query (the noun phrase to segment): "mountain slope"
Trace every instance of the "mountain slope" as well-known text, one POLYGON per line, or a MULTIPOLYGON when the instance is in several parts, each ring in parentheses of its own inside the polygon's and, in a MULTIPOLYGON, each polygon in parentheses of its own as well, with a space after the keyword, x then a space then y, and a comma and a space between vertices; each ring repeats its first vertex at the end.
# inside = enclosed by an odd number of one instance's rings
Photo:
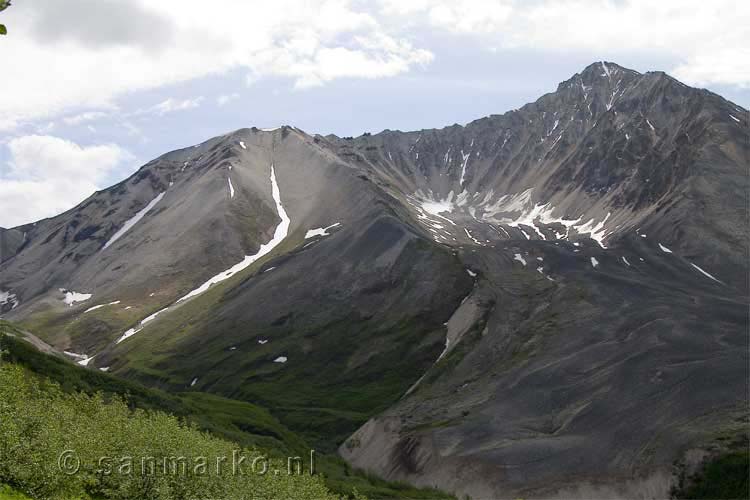
POLYGON ((103 191, 62 216, 12 230, 27 236, 0 265, 0 292, 7 295, 3 311, 54 346, 77 354, 81 363, 172 391, 199 390, 266 405, 280 421, 326 451, 339 447, 347 461, 385 477, 477 496, 638 495, 647 490, 665 495, 673 481, 672 463, 692 449, 712 445, 721 433, 737 433, 747 405, 748 112, 708 91, 690 88, 662 73, 641 74, 604 61, 590 66, 535 102, 512 112, 438 130, 392 131, 350 139, 309 135, 291 126, 272 130, 244 129, 156 159, 123 183, 103 191))

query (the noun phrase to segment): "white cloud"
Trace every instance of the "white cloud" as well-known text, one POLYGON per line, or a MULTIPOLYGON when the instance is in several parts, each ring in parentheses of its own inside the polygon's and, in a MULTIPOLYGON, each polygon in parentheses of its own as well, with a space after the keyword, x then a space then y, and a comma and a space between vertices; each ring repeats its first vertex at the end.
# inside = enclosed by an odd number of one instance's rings
POLYGON ((114 0, 68 0, 62 8, 59 0, 20 1, 3 13, 5 22, 14 29, 0 44, 0 58, 3 62, 3 90, 0 94, 0 131, 13 130, 29 121, 56 116, 76 108, 105 109, 124 95, 239 69, 247 72, 248 83, 271 75, 291 78, 296 89, 317 86, 342 78, 383 78, 406 73, 431 62, 435 56, 421 40, 438 40, 442 44, 472 37, 488 48, 518 48, 552 54, 570 51, 595 59, 617 60, 620 54, 642 52, 657 60, 673 61, 673 66, 664 68, 690 83, 750 86, 750 2, 690 0, 541 0, 526 3, 518 0, 380 0, 374 3, 351 0, 277 0, 273 2, 214 0, 209 7, 200 0, 133 0, 125 3, 114 0))
POLYGON ((0 132, 3 132, 15 130, 19 126, 19 122, 17 120, 6 117, 0 117, 0 132))
POLYGON ((280 0, 273 2, 237 2, 233 0, 216 0, 208 7, 200 0, 132 0, 133 7, 122 22, 131 25, 143 24, 169 34, 157 39, 142 36, 143 30, 129 28, 109 18, 106 30, 90 27, 87 10, 93 0, 75 0, 63 9, 67 18, 76 19, 48 36, 44 36, 50 25, 45 9, 58 0, 39 2, 20 2, 4 13, 7 24, 13 26, 13 36, 5 37, 0 47, 0 57, 3 61, 3 91, 0 95, 0 108, 6 128, 13 123, 54 116, 75 107, 101 108, 110 105, 120 96, 134 91, 152 89, 242 67, 258 77, 273 75, 293 78, 297 87, 316 85, 341 77, 359 77, 374 78, 393 75, 429 60, 429 53, 390 33, 373 15, 354 8, 349 0, 327 0, 320 2, 301 0, 280 0), (351 69, 334 67, 338 62, 353 63, 351 69))
POLYGON ((269 50, 256 56, 253 66, 255 72, 263 74, 291 77, 295 79, 295 88, 306 88, 318 86, 339 78, 366 78, 371 79, 392 76, 408 71, 411 66, 428 64, 434 56, 428 51, 414 48, 408 41, 395 39, 382 35, 371 36, 359 36, 352 38, 357 48, 339 47, 316 47, 313 41, 306 43, 301 40, 295 40, 280 48, 269 50))
POLYGON ((216 100, 218 106, 223 106, 230 102, 239 98, 239 94, 237 93, 233 93, 231 94, 227 94, 218 96, 216 100))
POLYGON ((107 113, 100 111, 88 111, 75 115, 66 117, 62 120, 68 125, 76 125, 92 121, 95 121, 107 117, 107 113))
POLYGON ((157 104, 148 110, 148 111, 162 116, 169 113, 191 109, 199 107, 204 98, 201 96, 194 98, 181 100, 172 98, 169 98, 157 104))
POLYGON ((719 47, 712 51, 708 49, 693 55, 684 63, 679 65, 673 70, 674 76, 684 81, 697 85, 710 85, 715 83, 732 84, 744 88, 750 87, 750 46, 743 47, 738 45, 733 48, 719 47))
POLYGON ((0 226, 11 227, 54 215, 71 208, 101 187, 108 175, 124 162, 134 160, 131 154, 114 144, 99 145, 86 147, 53 136, 31 135, 12 139, 7 144, 10 154, 8 170, 0 179, 0 226))
POLYGON ((39 134, 44 135, 48 134, 53 131, 56 127, 57 126, 55 122, 50 121, 45 124, 39 124, 36 128, 36 133, 39 134))
POLYGON ((677 62, 670 68, 664 68, 691 84, 726 84, 750 87, 750 2, 689 0, 627 0, 623 1, 601 0, 545 0, 530 2, 506 0, 380 0, 380 11, 393 22, 399 21, 412 30, 422 25, 480 39, 502 48, 519 48, 553 52, 575 51, 581 54, 592 54, 592 59, 617 59, 617 54, 638 51, 677 62))

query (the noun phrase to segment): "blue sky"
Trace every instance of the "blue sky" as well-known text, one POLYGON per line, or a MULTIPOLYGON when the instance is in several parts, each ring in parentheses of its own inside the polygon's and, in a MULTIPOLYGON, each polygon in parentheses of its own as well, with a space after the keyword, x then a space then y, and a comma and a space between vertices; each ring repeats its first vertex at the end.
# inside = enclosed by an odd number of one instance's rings
POLYGON ((410 130, 445 126, 516 108, 539 97, 595 60, 608 60, 639 71, 664 70, 688 84, 710 89, 746 108, 750 107, 750 8, 748 2, 531 0, 523 1, 434 0, 324 1, 281 0, 273 2, 218 0, 208 3, 195 0, 18 0, 0 16, 11 32, 0 41, 0 58, 3 62, 3 90, 0 94, 0 226, 9 227, 51 216, 75 205, 94 191, 125 178, 145 162, 161 154, 241 127, 292 124, 312 133, 354 135, 386 129, 410 130))

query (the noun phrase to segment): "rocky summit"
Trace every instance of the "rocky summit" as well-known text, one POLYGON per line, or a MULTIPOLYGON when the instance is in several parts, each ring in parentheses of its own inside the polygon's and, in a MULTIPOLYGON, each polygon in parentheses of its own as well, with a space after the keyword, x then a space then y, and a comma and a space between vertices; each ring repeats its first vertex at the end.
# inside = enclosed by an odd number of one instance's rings
POLYGON ((439 129, 404 132, 387 130, 354 138, 312 135, 292 126, 243 129, 158 157, 123 182, 98 192, 64 214, 0 232, 0 311, 43 345, 78 364, 170 392, 199 391, 259 405, 322 452, 339 453, 350 465, 382 477, 478 498, 663 498, 697 458, 748 431, 748 206, 750 151, 748 111, 709 91, 692 88, 661 72, 639 73, 610 62, 596 62, 557 86, 557 90, 513 111, 439 129))

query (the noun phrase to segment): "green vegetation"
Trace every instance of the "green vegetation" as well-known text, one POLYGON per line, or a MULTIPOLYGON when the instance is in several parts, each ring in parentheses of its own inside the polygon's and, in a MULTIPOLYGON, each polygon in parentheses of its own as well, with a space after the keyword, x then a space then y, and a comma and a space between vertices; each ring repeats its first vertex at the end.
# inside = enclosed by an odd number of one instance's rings
POLYGON ((124 400, 117 397, 104 398, 102 394, 65 393, 58 384, 30 373, 19 365, 4 363, 0 368, 0 481, 35 498, 151 498, 155 499, 214 498, 336 498, 326 488, 321 477, 293 469, 290 474, 284 461, 269 461, 258 449, 241 449, 236 444, 214 437, 166 413, 130 409, 124 400))
POLYGON ((6 485, 0 484, 0 500, 29 500, 29 497, 6 485))
MULTIPOLYGON (((264 408, 253 404, 199 392, 172 394, 140 385, 99 371, 81 368, 63 358, 41 353, 28 343, 19 339, 23 334, 11 323, 0 321, 0 346, 7 352, 2 356, 5 361, 52 380, 62 392, 79 397, 81 393, 91 396, 101 392, 104 402, 112 399, 126 403, 130 409, 139 409, 154 412, 167 412, 194 427, 246 448, 265 450, 273 457, 299 456, 308 458, 311 447, 304 438, 289 429, 264 408), (1 332, 5 332, 10 336, 2 337, 1 332)), ((322 476, 329 490, 352 497, 358 492, 370 498, 395 498, 436 499, 453 497, 432 489, 418 489, 406 484, 389 482, 351 468, 335 454, 317 453, 314 470, 322 476)))
POLYGON ((684 499, 746 499, 750 498, 750 453, 746 450, 730 452, 709 462, 694 476, 690 478, 673 493, 673 498, 684 499))
MULTIPOLYGON (((0 0, 0 12, 8 8, 11 4, 10 0, 0 0)), ((5 25, 4 24, 0 24, 0 35, 6 35, 7 33, 7 29, 5 25)))

